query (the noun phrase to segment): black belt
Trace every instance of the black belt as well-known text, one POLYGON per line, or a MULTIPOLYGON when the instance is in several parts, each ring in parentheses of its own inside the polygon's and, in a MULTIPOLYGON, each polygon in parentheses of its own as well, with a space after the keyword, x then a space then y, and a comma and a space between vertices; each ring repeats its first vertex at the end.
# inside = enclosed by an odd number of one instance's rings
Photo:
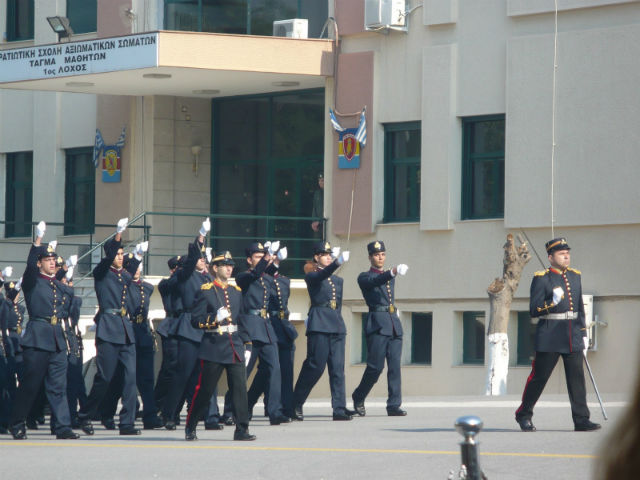
POLYGON ((192 309, 190 308, 186 309, 181 309, 177 310, 174 312, 176 317, 182 314, 183 313, 191 313, 192 309))
POLYGON ((337 302, 332 300, 332 301, 324 303, 313 303, 312 302, 311 307, 326 307, 335 310, 338 308, 337 302))
POLYGON ((265 309, 250 309, 245 312, 249 315, 253 315, 262 317, 263 318, 267 318, 267 310, 265 309))
POLYGON ((36 320, 34 321, 39 321, 48 323, 52 325, 55 325, 62 321, 62 319, 57 317, 56 315, 51 315, 53 316, 46 317, 36 316, 30 317, 30 321, 36 320))
POLYGON ((369 312, 386 312, 393 313, 398 309, 393 305, 378 305, 376 306, 369 306, 369 312))
POLYGON ((114 314, 119 316, 124 317, 127 315, 127 310, 123 307, 119 309, 114 308, 104 309, 99 310, 104 313, 114 314))
POLYGON ((285 319, 286 317, 286 312, 283 310, 277 310, 273 311, 270 311, 269 313, 271 317, 276 317, 280 319, 285 319))

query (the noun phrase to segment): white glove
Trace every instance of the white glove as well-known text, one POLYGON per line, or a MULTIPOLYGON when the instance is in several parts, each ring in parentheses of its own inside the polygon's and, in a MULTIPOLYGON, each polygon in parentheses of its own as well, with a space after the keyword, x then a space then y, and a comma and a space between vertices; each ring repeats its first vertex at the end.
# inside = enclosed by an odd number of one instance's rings
POLYGON ((20 291, 21 287, 22 280, 22 276, 16 283, 14 288, 15 288, 16 291, 20 291))
POLYGON ((245 360, 245 367, 248 366, 249 363, 251 358, 251 351, 245 350, 244 354, 245 360))
POLYGON ((72 255, 67 259, 65 263, 66 263, 67 267, 75 267, 77 263, 78 257, 77 255, 72 255))
POLYGON ((44 221, 40 221, 36 227, 36 236, 40 238, 44 237, 44 236, 46 229, 46 224, 44 221))
POLYGON ((212 249, 211 247, 207 247, 205 250, 205 252, 206 258, 208 263, 210 263, 212 259, 212 249))
POLYGON ((216 317, 216 321, 220 322, 221 321, 230 316, 230 314, 227 308, 226 307, 222 307, 217 310, 216 317))
POLYGON ((128 218, 123 218, 117 221, 117 227, 116 231, 117 233, 121 233, 126 230, 128 222, 128 218))
POLYGON ((339 264, 337 265, 341 265, 349 260, 350 252, 348 251, 343 251, 338 257, 336 261, 339 264))
POLYGON ((74 272, 74 268, 72 266, 70 267, 69 267, 65 275, 65 278, 68 280, 66 281, 71 281, 71 280, 73 277, 74 272))
POLYGON ((588 337, 583 337, 584 347, 583 354, 586 356, 589 346, 589 341, 588 337))
POLYGON ((406 264, 399 264, 398 266, 397 264, 396 270, 399 275, 404 276, 407 272, 409 268, 406 264))
POLYGON ((148 247, 149 243, 148 241, 144 241, 137 245, 136 248, 137 249, 142 253, 144 253, 148 251, 148 247))
POLYGON ((283 247, 277 251, 277 258, 281 261, 286 259, 288 255, 287 247, 283 247))
POLYGON ((553 303, 557 305, 562 299, 564 295, 564 290, 560 287, 555 287, 553 290, 553 300, 552 298, 553 303))
POLYGON ((266 241, 263 245, 263 247, 268 250, 271 245, 271 241, 266 241))
POLYGON ((206 236, 206 235, 211 229, 211 223, 209 218, 207 217, 203 222, 201 227, 198 233, 202 236, 206 236))
POLYGON ((333 259, 336 259, 340 254, 341 247, 337 246, 331 249, 331 255, 333 259))
POLYGON ((49 248, 50 246, 55 252, 55 250, 57 246, 57 240, 54 240, 48 243, 49 248))
POLYGON ((6 266, 2 271, 2 275, 4 279, 11 277, 13 270, 12 266, 6 266))
POLYGON ((279 250, 280 246, 280 242, 278 241, 274 241, 270 243, 269 247, 268 248, 267 246, 269 255, 273 255, 279 250))

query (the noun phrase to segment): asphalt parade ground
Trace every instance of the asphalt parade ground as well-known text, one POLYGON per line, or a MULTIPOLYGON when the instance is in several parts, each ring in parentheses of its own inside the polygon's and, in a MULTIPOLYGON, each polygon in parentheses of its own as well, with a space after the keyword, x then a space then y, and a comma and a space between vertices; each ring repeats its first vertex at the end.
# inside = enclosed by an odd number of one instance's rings
POLYGON ((329 399, 310 400, 304 407, 305 421, 272 427, 262 414, 262 404, 256 406, 249 431, 258 438, 252 442, 232 441, 234 427, 226 427, 221 431, 205 431, 201 422, 198 429, 199 441, 189 442, 184 441, 184 419, 176 431, 144 430, 140 437, 119 436, 117 431, 108 431, 95 421, 95 436, 83 436, 78 440, 56 440, 49 433, 48 425, 29 431, 27 441, 15 441, 6 435, 0 436, 0 478, 7 479, 185 479, 198 478, 235 479, 446 479, 453 469, 456 480, 460 464, 459 434, 455 430, 453 422, 462 415, 476 415, 484 421, 484 427, 479 436, 480 465, 489 479, 590 479, 599 449, 627 405, 622 395, 605 395, 608 421, 604 421, 595 397, 588 397, 592 420, 603 425, 601 430, 593 432, 574 432, 567 395, 543 395, 535 410, 533 421, 539 431, 530 433, 520 432, 513 415, 519 401, 518 396, 406 397, 402 406, 408 411, 407 417, 388 417, 383 398, 367 399, 367 417, 356 417, 350 422, 332 421, 329 399))

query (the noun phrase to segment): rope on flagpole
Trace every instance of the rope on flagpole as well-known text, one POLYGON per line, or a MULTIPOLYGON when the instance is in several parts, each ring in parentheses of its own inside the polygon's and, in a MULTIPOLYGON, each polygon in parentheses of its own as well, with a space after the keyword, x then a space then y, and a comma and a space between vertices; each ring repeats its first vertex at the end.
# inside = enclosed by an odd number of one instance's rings
POLYGON ((354 172, 352 181, 351 200, 349 218, 348 228, 347 243, 347 250, 349 247, 351 230, 353 209, 354 201, 355 183, 357 171, 359 169, 354 169, 354 172))

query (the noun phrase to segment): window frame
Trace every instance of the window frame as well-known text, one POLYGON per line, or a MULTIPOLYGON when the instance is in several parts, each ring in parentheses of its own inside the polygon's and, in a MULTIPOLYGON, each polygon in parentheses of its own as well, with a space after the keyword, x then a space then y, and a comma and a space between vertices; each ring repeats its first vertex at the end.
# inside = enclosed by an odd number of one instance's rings
POLYGON ((91 234, 95 233, 95 196, 96 192, 95 181, 95 169, 92 177, 82 177, 78 178, 74 173, 76 168, 75 161, 82 155, 87 155, 89 160, 92 161, 93 147, 78 147, 76 148, 65 149, 65 195, 64 218, 64 235, 78 235, 91 234), (76 224, 76 220, 73 209, 70 207, 79 200, 76 197, 76 190, 78 184, 90 184, 93 195, 91 195, 90 204, 87 208, 90 213, 91 220, 89 224, 76 224))
POLYGON ((70 25, 74 32, 74 34, 81 34, 97 32, 97 0, 66 0, 66 17, 69 19, 70 25), (94 9, 93 10, 88 17, 87 15, 81 16, 74 16, 73 9, 80 5, 94 9))
POLYGON ((532 362, 532 357, 535 357, 535 336, 536 326, 531 321, 530 311, 517 311, 517 338, 516 361, 516 366, 530 366, 532 362), (524 343, 528 338, 531 339, 530 348, 527 352, 524 352, 524 343), (526 361, 524 359, 524 353, 528 353, 526 361), (522 327, 526 325, 528 331, 525 331, 522 327))
POLYGON ((486 327, 487 329, 486 320, 486 312, 482 311, 464 311, 462 321, 462 364, 471 366, 476 365, 484 365, 485 361, 486 351, 485 347, 486 341, 486 327), (469 321, 477 322, 479 317, 483 317, 482 352, 482 358, 475 357, 471 358, 469 355, 469 349, 465 347, 474 340, 467 335, 471 333, 466 327, 469 321))
POLYGON ((34 16, 35 0, 26 0, 29 2, 28 23, 29 21, 30 30, 27 36, 19 37, 17 35, 16 27, 18 11, 16 2, 19 0, 8 0, 6 4, 7 5, 6 12, 6 32, 7 42, 14 42, 30 40, 34 40, 34 16))
POLYGON ((419 174, 421 167, 421 159, 422 145, 420 145, 420 151, 418 157, 406 157, 392 158, 392 152, 393 144, 392 137, 399 132, 412 131, 416 131, 421 135, 421 121, 411 121, 409 122, 403 122, 383 124, 384 132, 384 202, 383 223, 393 223, 416 222, 420 220, 421 183, 419 180, 419 174), (404 217, 397 217, 395 213, 395 202, 396 198, 395 183, 395 167, 399 165, 405 165, 417 168, 418 174, 418 180, 414 186, 414 191, 410 196, 409 203, 414 203, 417 205, 416 214, 404 217))
POLYGON ((22 151, 18 152, 10 152, 6 154, 5 217, 5 238, 15 238, 28 237, 32 235, 33 201, 33 151, 22 151), (23 155, 26 157, 20 161, 27 161, 31 162, 31 179, 27 180, 16 181, 15 176, 15 163, 23 155), (30 191, 31 195, 24 195, 29 200, 24 211, 29 213, 22 219, 15 219, 16 193, 19 191, 30 191), (16 227, 21 228, 16 234, 16 227))
MULTIPOLYGON (((462 179, 461 220, 492 219, 504 218, 504 177, 505 147, 500 151, 477 153, 471 154, 472 134, 471 126, 484 122, 502 120, 505 124, 505 143, 506 141, 506 118, 505 114, 494 114, 468 117, 462 117, 462 179), (502 162, 502 192, 492 192, 492 202, 494 205, 501 194, 502 197, 502 211, 495 210, 485 215, 479 215, 473 214, 473 164, 480 161, 502 162)), ((493 167, 493 176, 496 177, 496 169, 493 167)))

